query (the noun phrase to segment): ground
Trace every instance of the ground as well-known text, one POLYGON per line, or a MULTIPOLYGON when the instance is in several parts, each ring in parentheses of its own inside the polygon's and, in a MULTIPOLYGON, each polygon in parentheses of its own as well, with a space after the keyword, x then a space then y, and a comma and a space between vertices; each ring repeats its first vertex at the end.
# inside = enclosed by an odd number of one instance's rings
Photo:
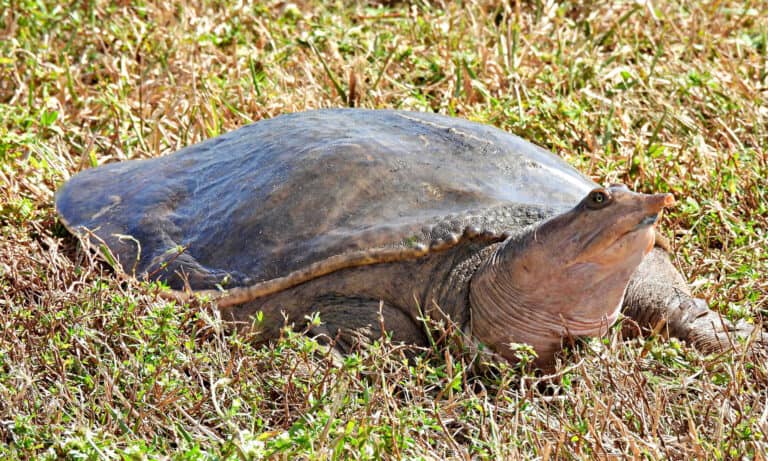
POLYGON ((661 228, 675 250, 675 262, 698 294, 725 317, 761 323, 768 307, 768 3, 725 1, 496 2, 492 1, 374 3, 303 1, 140 2, 0 0, 0 456, 4 458, 343 459, 575 459, 616 456, 656 459, 764 459, 768 445, 768 367, 764 357, 730 353, 704 356, 685 344, 656 337, 627 341, 616 326, 605 340, 586 341, 567 351, 553 379, 501 364, 487 365, 449 325, 434 325, 446 337, 408 363, 404 349, 385 340, 340 362, 304 336, 286 333, 281 342, 255 348, 247 336, 227 332, 209 301, 181 305, 162 299, 157 285, 122 278, 66 237, 52 206, 54 190, 78 170, 109 162, 162 155, 268 116, 314 108, 347 106, 435 111, 493 124, 551 149, 600 183, 621 182, 640 192, 674 192, 679 205, 664 216, 661 228))

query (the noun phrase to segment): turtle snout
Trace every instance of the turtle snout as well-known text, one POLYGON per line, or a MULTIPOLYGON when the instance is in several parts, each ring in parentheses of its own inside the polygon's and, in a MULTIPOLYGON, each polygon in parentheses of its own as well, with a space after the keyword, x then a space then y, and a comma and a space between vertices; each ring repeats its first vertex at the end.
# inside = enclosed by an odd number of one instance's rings
POLYGON ((663 193, 661 194, 654 194, 647 196, 645 209, 649 216, 652 215, 657 216, 664 208, 669 207, 675 204, 675 200, 673 195, 668 193, 663 193))
POLYGON ((637 229, 653 225, 657 222, 664 208, 673 205, 675 202, 674 195, 667 193, 646 195, 643 210, 644 215, 634 229, 637 229))

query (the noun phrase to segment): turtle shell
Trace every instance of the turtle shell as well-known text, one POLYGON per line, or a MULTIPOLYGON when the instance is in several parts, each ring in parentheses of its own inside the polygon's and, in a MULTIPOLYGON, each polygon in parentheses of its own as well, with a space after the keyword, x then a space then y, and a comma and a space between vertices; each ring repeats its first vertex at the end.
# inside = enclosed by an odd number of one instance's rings
MULTIPOLYGON (((71 232, 107 246, 126 272, 165 280, 178 289, 185 279, 193 289, 210 289, 221 283, 233 288, 282 277, 320 261, 349 252, 400 245, 412 245, 435 238, 435 229, 441 225, 448 230, 471 221, 497 232, 504 227, 525 225, 524 220, 488 219, 492 210, 504 209, 503 217, 517 211, 548 210, 548 214, 574 206, 595 184, 554 155, 518 137, 489 126, 435 114, 386 110, 331 109, 284 115, 255 123, 163 157, 110 164, 78 173, 57 191, 56 205, 62 221, 71 232)), ((541 213, 532 213, 529 222, 541 219, 541 213)))

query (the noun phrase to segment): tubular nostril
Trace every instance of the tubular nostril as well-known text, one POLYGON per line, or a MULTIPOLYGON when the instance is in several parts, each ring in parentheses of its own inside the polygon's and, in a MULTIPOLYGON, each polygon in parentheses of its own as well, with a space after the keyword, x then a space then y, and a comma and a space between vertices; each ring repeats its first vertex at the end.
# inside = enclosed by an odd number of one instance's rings
POLYGON ((664 202, 663 206, 668 207, 674 205, 676 201, 675 200, 674 196, 671 194, 665 194, 664 202))
POLYGON ((675 204, 675 200, 673 195, 668 193, 663 194, 655 194, 651 196, 647 203, 648 210, 654 212, 658 212, 667 207, 671 206, 675 204))

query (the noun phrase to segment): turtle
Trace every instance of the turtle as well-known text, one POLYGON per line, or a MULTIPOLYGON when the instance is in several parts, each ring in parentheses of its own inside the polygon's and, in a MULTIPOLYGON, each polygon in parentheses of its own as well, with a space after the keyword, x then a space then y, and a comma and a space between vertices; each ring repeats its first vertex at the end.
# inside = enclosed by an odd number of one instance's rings
POLYGON ((485 124, 439 114, 396 110, 326 109, 281 115, 254 123, 165 156, 111 163, 77 173, 57 190, 55 201, 60 220, 73 235, 106 247, 124 273, 164 281, 176 293, 206 293, 212 297, 225 320, 253 329, 256 342, 277 338, 286 324, 327 339, 344 351, 388 333, 392 340, 415 345, 428 345, 428 319, 452 322, 489 350, 506 360, 518 360, 517 345, 528 344, 535 352, 537 367, 551 366, 560 350, 576 337, 602 337, 622 313, 645 331, 666 323, 665 331, 707 352, 730 348, 731 334, 752 335, 754 326, 730 323, 693 295, 655 230, 661 212, 675 202, 671 194, 638 194, 621 185, 600 186, 552 153, 521 138, 485 124))

